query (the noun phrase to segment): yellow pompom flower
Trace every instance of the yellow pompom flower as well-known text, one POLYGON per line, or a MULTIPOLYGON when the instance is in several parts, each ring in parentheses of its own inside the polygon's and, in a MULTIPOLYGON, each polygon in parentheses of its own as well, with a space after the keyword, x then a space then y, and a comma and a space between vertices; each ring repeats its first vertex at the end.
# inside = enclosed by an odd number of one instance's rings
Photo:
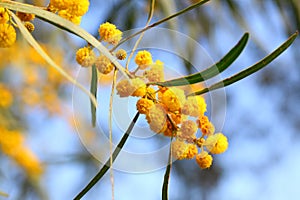
POLYGON ((121 31, 117 29, 115 25, 108 22, 101 24, 98 30, 100 36, 102 40, 111 44, 116 45, 122 38, 122 33, 121 31))
POLYGON ((198 128, 196 123, 195 122, 190 120, 187 120, 182 122, 181 127, 180 137, 186 139, 191 139, 195 137, 195 134, 198 128))
POLYGON ((131 95, 133 90, 133 88, 130 82, 130 80, 126 79, 122 79, 124 80, 119 81, 116 87, 117 93, 120 97, 127 97, 131 95))
POLYGON ((117 54, 115 54, 118 59, 121 60, 122 60, 126 59, 127 55, 127 53, 124 49, 120 49, 115 53, 117 54))
POLYGON ((11 106, 11 105, 13 101, 13 96, 11 92, 10 92, 6 86, 0 83, 0 108, 6 108, 10 106, 11 106))
POLYGON ((131 83, 133 87, 133 94, 132 92, 131 96, 141 97, 145 96, 145 95, 147 91, 145 82, 142 79, 138 78, 134 78, 136 79, 132 79, 131 82, 131 83))
POLYGON ((169 88, 164 92, 162 94, 161 100, 163 104, 167 107, 169 111, 173 112, 178 111, 180 111, 182 106, 183 106, 186 100, 185 96, 184 91, 178 88, 172 87, 173 88, 169 88))
POLYGON ((151 82, 157 82, 164 81, 164 64, 159 60, 157 60, 154 65, 153 63, 150 68, 150 69, 144 72, 144 76, 151 82))
POLYGON ((48 8, 51 8, 53 10, 64 10, 70 7, 74 1, 75 0, 50 0, 50 4, 49 4, 48 8))
POLYGON ((192 159, 197 155, 198 151, 198 149, 196 145, 195 144, 191 144, 185 143, 183 140, 177 139, 176 140, 172 142, 171 150, 172 152, 173 157, 176 159, 182 160, 183 159, 192 159))
POLYGON ((33 25, 31 22, 25 22, 24 25, 29 32, 33 32, 35 29, 34 23, 33 25))
POLYGON ((136 107, 139 112, 139 113, 143 114, 147 114, 152 106, 154 105, 154 102, 151 100, 144 98, 142 98, 138 100, 136 106, 136 107))
POLYGON ((35 17, 35 15, 30 13, 28 13, 18 12, 17 10, 16 14, 21 21, 30 21, 34 19, 35 17))
POLYGON ((191 96, 187 98, 187 100, 183 106, 182 111, 182 113, 187 115, 195 117, 202 116, 203 116, 206 111, 206 104, 205 99, 201 96, 191 96))
POLYGON ((4 48, 12 46, 15 43, 16 39, 16 32, 13 26, 9 24, 0 24, 0 48, 4 48))
POLYGON ((0 127, 0 149, 5 153, 9 155, 13 155, 19 148, 19 146, 22 146, 24 141, 24 137, 20 132, 16 131, 10 131, 3 127, 0 127))
POLYGON ((82 47, 84 48, 80 48, 76 53, 76 59, 77 63, 81 65, 83 67, 88 67, 93 65, 95 61, 95 55, 93 51, 88 47, 82 47))
POLYGON ((58 15, 72 22, 77 25, 80 25, 82 17, 80 16, 75 15, 71 14, 68 10, 62 10, 58 12, 58 15))
POLYGON ((8 22, 9 18, 9 15, 5 8, 1 7, 0 8, 0 24, 6 24, 4 23, 8 22))
POLYGON ((199 129, 200 128, 203 135, 211 135, 215 132, 215 128, 213 124, 209 121, 208 117, 203 115, 204 116, 199 117, 198 121, 197 119, 198 125, 199 129))
POLYGON ((95 62, 95 65, 100 73, 104 74, 108 74, 109 73, 114 69, 114 65, 106 56, 102 55, 98 56, 95 62))
POLYGON ((135 58, 135 62, 139 67, 141 69, 146 69, 149 65, 153 63, 152 58, 152 57, 151 53, 145 50, 141 51, 139 51, 136 56, 135 58))
POLYGON ((200 168, 204 169, 209 168, 212 164, 213 159, 212 156, 205 151, 202 151, 201 153, 196 156, 196 161, 200 168))
POLYGON ((220 154, 226 151, 228 147, 228 144, 227 137, 221 133, 217 133, 217 134, 212 135, 207 138, 204 144, 209 151, 213 154, 220 154))
POLYGON ((68 12, 72 15, 77 16, 82 16, 88 11, 90 2, 88 1, 90 0, 83 0, 77 1, 79 0, 75 1, 73 0, 67 8, 66 8, 68 12))
POLYGON ((166 120, 167 122, 166 112, 163 106, 159 104, 154 104, 150 109, 146 116, 146 118, 151 130, 157 133, 161 133, 165 131, 167 129, 167 125, 166 120))

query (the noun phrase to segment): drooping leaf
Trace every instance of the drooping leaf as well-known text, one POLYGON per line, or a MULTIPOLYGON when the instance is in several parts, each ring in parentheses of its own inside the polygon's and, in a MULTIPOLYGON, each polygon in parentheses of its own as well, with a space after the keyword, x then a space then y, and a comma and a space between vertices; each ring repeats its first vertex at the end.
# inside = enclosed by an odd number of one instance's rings
POLYGON ((248 68, 228 78, 216 83, 209 87, 203 89, 194 93, 189 94, 188 96, 196 95, 200 95, 208 92, 214 90, 225 87, 234 83, 254 73, 268 65, 271 62, 275 59, 289 47, 294 41, 298 35, 298 31, 292 35, 281 45, 275 50, 270 54, 255 64, 248 68))
MULTIPOLYGON (((93 65, 92 68, 92 74, 90 90, 91 94, 94 95, 95 99, 97 99, 97 92, 98 74, 97 69, 95 65, 93 65)), ((91 110, 92 122, 92 126, 95 127, 96 123, 96 108, 91 100, 91 110)))
POLYGON ((184 77, 171 80, 168 81, 155 83, 155 84, 163 86, 179 86, 192 84, 201 82, 209 79, 219 74, 229 67, 238 57, 245 47, 247 43, 249 37, 249 33, 245 33, 237 44, 222 58, 219 62, 200 72, 186 76, 184 77))
MULTIPOLYGON (((108 170, 109 170, 111 161, 110 158, 109 158, 104 165, 100 170, 87 185, 74 199, 75 200, 79 200, 96 184, 105 174, 108 170)), ((128 128, 121 139, 121 141, 119 142, 112 155, 112 161, 113 163, 122 149, 128 138, 134 126, 138 119, 139 115, 138 111, 130 124, 128 128)))

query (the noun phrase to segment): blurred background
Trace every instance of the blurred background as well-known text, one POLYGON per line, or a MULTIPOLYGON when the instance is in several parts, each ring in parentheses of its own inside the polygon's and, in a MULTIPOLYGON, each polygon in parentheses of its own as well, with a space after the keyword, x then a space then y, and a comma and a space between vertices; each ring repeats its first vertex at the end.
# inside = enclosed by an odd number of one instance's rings
MULTIPOLYGON (((217 128, 229 138, 229 149, 223 154, 214 156, 214 163, 209 170, 201 170, 193 160, 175 161, 171 172, 169 192, 171 200, 187 199, 192 200, 272 199, 276 200, 287 199, 297 199, 300 195, 298 187, 300 183, 300 138, 298 134, 300 127, 300 110, 298 106, 300 98, 300 69, 298 63, 300 59, 299 37, 292 46, 278 58, 261 71, 225 89, 226 101, 222 101, 213 114, 217 116, 221 112, 224 125, 217 128)), ((107 152, 107 146, 99 145, 88 147, 88 144, 94 145, 95 133, 91 133, 89 102, 86 96, 84 102, 88 102, 82 108, 72 99, 74 87, 57 72, 46 64, 38 54, 23 39, 18 33, 18 41, 12 48, 0 50, 0 141, 15 144, 18 140, 25 152, 20 161, 10 157, 6 151, 0 151, 0 192, 9 193, 9 197, 0 196, 0 200, 31 199, 49 199, 57 200, 72 199, 88 182, 97 172, 102 165, 91 153, 91 149, 96 148, 107 152), (82 125, 79 130, 76 118, 82 125)), ((220 77, 226 78, 255 63, 271 52, 297 30, 300 30, 300 0, 212 0, 202 6, 159 26, 181 32, 198 42, 205 50, 213 62, 217 62, 229 51, 245 32, 251 33, 247 47, 241 55, 220 77)), ((122 31, 143 27, 147 19, 149 8, 149 1, 141 0, 125 0, 95 1, 91 0, 89 12, 82 18, 81 27, 96 36, 99 25, 107 21, 113 23, 122 31)), ((32 33, 51 57, 74 77, 82 75, 88 89, 90 74, 89 69, 81 69, 75 61, 75 51, 86 44, 84 41, 35 18, 36 30, 32 33)), ((120 170, 114 170, 114 183, 115 199, 143 199, 148 200, 161 199, 161 190, 165 168, 141 173, 131 173, 120 170)), ((153 22, 165 17, 198 1, 196 0, 156 0, 153 22)), ((101 108, 104 112, 98 112, 98 123, 107 125, 107 109, 110 87, 111 75, 99 78, 101 108)), ((87 195, 83 199, 111 199, 111 188, 109 172, 87 195)), ((183 74, 194 72, 194 68, 186 62, 175 62, 166 57, 168 64, 183 74)), ((197 58, 199 52, 187 44, 181 45, 181 50, 187 52, 191 59, 197 58)), ((136 138, 129 138, 128 146, 132 145, 138 148, 144 148, 136 138)), ((40 0, 24 1, 39 6, 46 6, 49 2, 40 0)), ((163 60, 162 54, 157 53, 157 59, 163 60)), ((107 132, 107 126, 103 126, 101 131, 107 132)), ((113 140, 117 143, 120 137, 116 136, 113 140)), ((148 141, 140 141, 143 145, 148 141)))

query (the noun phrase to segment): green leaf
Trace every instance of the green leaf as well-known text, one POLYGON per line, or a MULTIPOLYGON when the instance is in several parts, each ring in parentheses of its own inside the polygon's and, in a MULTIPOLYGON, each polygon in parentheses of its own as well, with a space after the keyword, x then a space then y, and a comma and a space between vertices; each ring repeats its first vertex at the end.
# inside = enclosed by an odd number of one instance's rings
MULTIPOLYGON (((97 92, 98 74, 97 69, 95 65, 93 65, 92 68, 92 73, 91 84, 90 91, 93 96, 94 94, 95 99, 97 99, 97 92)), ((96 108, 92 101, 91 102, 91 107, 92 123, 93 127, 95 127, 96 123, 96 108)))
POLYGON ((275 59, 289 47, 294 41, 298 35, 298 31, 292 35, 280 46, 274 51, 270 54, 261 60, 257 63, 246 69, 228 78, 216 83, 209 87, 188 95, 189 96, 196 95, 200 95, 208 92, 214 90, 225 87, 234 83, 254 73, 268 65, 271 62, 275 59))
MULTIPOLYGON (((94 177, 87 185, 74 199, 74 200, 78 200, 82 198, 99 180, 103 177, 110 167, 110 158, 109 158, 104 165, 100 170, 94 177)), ((122 149, 128 138, 134 126, 138 119, 139 115, 138 111, 130 124, 128 128, 115 149, 112 155, 112 161, 113 163, 122 149)))
MULTIPOLYGON (((164 175, 164 179, 162 189, 162 200, 168 200, 168 190, 170 175, 172 164, 172 158, 171 149, 172 145, 171 143, 170 147, 168 159, 168 164, 164 175)), ((172 139, 171 137, 171 141, 172 143, 172 139)))
POLYGON ((154 83, 163 86, 179 86, 192 84, 201 82, 205 80, 207 80, 219 74, 229 67, 238 57, 241 53, 245 47, 247 43, 249 37, 249 33, 245 33, 237 44, 222 58, 219 62, 200 72, 183 77, 163 82, 154 83))
POLYGON ((8 198, 10 196, 8 194, 1 191, 0 192, 0 196, 8 198))

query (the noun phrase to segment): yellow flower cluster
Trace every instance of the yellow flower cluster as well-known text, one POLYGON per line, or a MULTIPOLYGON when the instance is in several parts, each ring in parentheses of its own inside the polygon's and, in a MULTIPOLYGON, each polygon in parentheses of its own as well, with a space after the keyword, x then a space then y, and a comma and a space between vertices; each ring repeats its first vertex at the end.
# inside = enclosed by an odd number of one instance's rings
POLYGON ((117 45, 122 38, 122 32, 118 29, 117 29, 115 25, 108 22, 101 24, 98 30, 101 40, 110 43, 108 44, 117 45))
POLYGON ((74 23, 75 24, 79 25, 81 21, 82 16, 88 11, 90 2, 88 1, 90 0, 79 0, 81 1, 75 0, 50 0, 50 2, 48 6, 48 10, 55 13, 57 12, 59 16, 60 16, 74 23))
POLYGON ((209 120, 205 114, 207 107, 204 97, 200 96, 190 96, 186 97, 184 90, 178 87, 165 87, 159 86, 151 87, 157 82, 164 81, 164 64, 158 60, 154 63, 152 61, 152 56, 150 52, 144 50, 138 52, 135 58, 135 62, 138 66, 136 71, 133 73, 135 77, 128 79, 124 79, 119 81, 116 87, 117 93, 120 97, 126 97, 133 96, 140 97, 136 104, 138 112, 145 115, 150 128, 153 132, 174 138, 171 147, 172 154, 175 159, 195 159, 201 169, 205 169, 211 166, 213 158, 210 154, 219 154, 225 152, 228 147, 228 142, 226 137, 221 133, 215 133, 215 127, 209 120), (140 70, 145 70, 140 77, 135 75, 140 70), (202 134, 197 136, 198 129, 202 134), (151 83, 146 83, 148 81, 151 83))
POLYGON ((16 33, 15 29, 11 23, 9 21, 9 15, 6 9, 2 7, 0 7, 0 48, 5 48, 10 47, 15 43, 16 39, 16 33))
POLYGON ((14 160, 28 175, 29 176, 34 177, 38 177, 42 174, 43 170, 43 169, 38 159, 34 153, 27 147, 24 144, 24 138, 22 134, 20 132, 16 131, 10 131, 3 127, 0 127, 0 150, 14 160))

